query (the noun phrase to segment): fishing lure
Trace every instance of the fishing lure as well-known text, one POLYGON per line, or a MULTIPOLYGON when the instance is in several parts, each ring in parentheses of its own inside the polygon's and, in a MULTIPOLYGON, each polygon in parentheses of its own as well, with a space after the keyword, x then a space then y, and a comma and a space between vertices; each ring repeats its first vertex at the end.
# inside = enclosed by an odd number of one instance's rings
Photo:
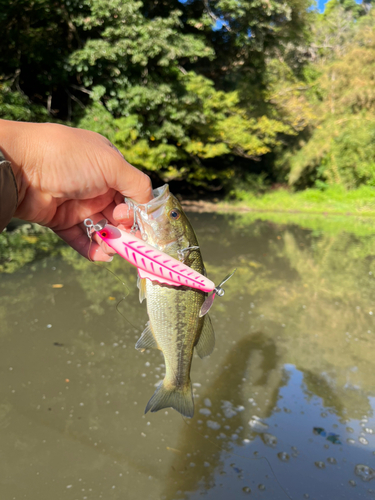
POLYGON ((133 233, 138 229, 136 223, 133 224, 132 231, 129 233, 111 225, 104 219, 95 224, 91 219, 85 219, 84 223, 87 229, 88 236, 91 237, 94 232, 117 253, 131 264, 138 268, 139 278, 147 278, 153 281, 174 286, 186 286, 197 289, 208 293, 213 292, 206 299, 202 306, 200 313, 200 317, 204 316, 210 309, 216 295, 220 296, 224 296, 224 291, 221 287, 234 273, 235 271, 229 275, 217 286, 205 276, 193 270, 186 265, 163 252, 149 245, 144 241, 136 237, 133 233))

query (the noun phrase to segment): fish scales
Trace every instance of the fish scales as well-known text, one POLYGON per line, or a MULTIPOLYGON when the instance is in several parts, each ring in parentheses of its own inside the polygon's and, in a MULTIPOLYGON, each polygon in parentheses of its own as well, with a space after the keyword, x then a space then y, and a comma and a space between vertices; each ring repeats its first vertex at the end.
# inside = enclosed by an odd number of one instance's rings
MULTIPOLYGON (((214 334, 209 316, 199 317, 200 310, 207 294, 199 290, 187 287, 176 287, 159 283, 148 279, 140 279, 139 284, 141 301, 146 298, 149 323, 136 345, 137 349, 142 350, 153 347, 161 350, 164 356, 166 369, 165 377, 146 406, 146 411, 157 411, 163 408, 172 407, 187 417, 193 417, 194 407, 190 377, 190 370, 195 346, 200 357, 210 354, 214 346, 214 334)), ((147 213, 140 212, 139 223, 142 234, 146 234, 149 244, 175 258, 183 255, 185 264, 193 270, 204 274, 204 267, 196 236, 177 199, 169 193, 168 185, 154 191, 156 197, 147 206, 147 213)))
POLYGON ((168 380, 174 377, 178 385, 189 377, 193 349, 202 328, 203 318, 199 318, 199 312, 205 298, 205 293, 192 289, 178 289, 157 284, 147 279, 146 285, 147 307, 151 327, 158 344, 163 352, 170 371, 167 375, 168 380))

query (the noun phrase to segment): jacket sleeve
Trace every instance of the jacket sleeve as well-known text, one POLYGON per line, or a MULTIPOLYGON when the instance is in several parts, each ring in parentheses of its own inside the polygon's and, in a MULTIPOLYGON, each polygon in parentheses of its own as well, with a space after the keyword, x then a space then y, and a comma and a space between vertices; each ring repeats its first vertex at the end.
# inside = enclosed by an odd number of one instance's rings
POLYGON ((6 161, 0 149, 0 233, 10 221, 16 210, 18 203, 18 191, 16 182, 10 162, 6 161))

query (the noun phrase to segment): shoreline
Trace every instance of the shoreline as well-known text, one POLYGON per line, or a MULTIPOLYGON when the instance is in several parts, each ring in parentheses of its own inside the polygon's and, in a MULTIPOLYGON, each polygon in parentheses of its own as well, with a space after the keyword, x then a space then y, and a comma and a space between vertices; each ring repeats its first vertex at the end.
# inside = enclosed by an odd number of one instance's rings
POLYGON ((311 209, 279 209, 271 208, 265 209, 257 208, 253 208, 241 203, 236 202, 232 204, 231 203, 202 201, 181 200, 180 203, 184 210, 197 213, 215 213, 250 213, 254 214, 258 213, 263 214, 285 214, 306 215, 339 216, 375 218, 375 211, 360 211, 356 212, 344 211, 338 211, 327 208, 326 210, 322 211, 311 209))

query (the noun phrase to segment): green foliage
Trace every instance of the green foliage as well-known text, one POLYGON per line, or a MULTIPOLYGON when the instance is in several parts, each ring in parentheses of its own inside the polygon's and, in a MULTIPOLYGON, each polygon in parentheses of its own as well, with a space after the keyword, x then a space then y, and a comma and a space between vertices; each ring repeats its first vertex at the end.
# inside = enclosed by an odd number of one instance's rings
POLYGON ((322 15, 310 9, 310 0, 294 0, 290 2, 221 0, 208 2, 193 0, 183 3, 173 0, 168 5, 150 0, 73 0, 56 4, 49 0, 0 1, 0 20, 3 30, 0 46, 0 118, 33 121, 57 120, 98 132, 109 138, 131 163, 167 181, 184 180, 191 184, 211 188, 263 190, 268 185, 287 182, 298 189, 308 186, 324 188, 335 183, 349 189, 363 184, 374 185, 374 156, 372 152, 375 98, 373 79, 375 64, 375 16, 370 0, 359 5, 353 0, 331 0, 322 15))
POLYGON ((246 179, 260 169, 254 161, 268 155, 288 136, 292 136, 304 125, 296 125, 296 118, 274 109, 264 92, 267 83, 264 77, 269 58, 277 51, 278 55, 304 38, 309 17, 309 0, 294 0, 287 4, 272 0, 265 4, 256 0, 245 2, 230 1, 206 2, 194 0, 184 3, 174 0, 166 6, 150 0, 88 0, 64 2, 56 5, 50 0, 18 0, 13 4, 0 0, 0 19, 4 27, 4 35, 0 43, 1 78, 5 81, 10 93, 6 98, 15 100, 12 112, 0 110, 3 117, 27 120, 46 120, 47 114, 36 114, 28 103, 43 103, 50 116, 103 134, 116 144, 130 162, 149 171, 154 171, 163 179, 185 179, 192 183, 207 186, 214 184, 229 185, 235 177, 246 179), (235 164, 239 157, 242 162, 241 166, 235 164))
POLYGON ((206 159, 218 158, 230 154, 249 159, 259 157, 271 151, 280 140, 280 134, 294 134, 293 129, 287 124, 264 115, 257 118, 251 118, 239 104, 240 99, 237 91, 225 92, 216 90, 212 81, 193 72, 178 75, 179 85, 185 88, 185 94, 180 100, 176 98, 169 110, 171 115, 157 128, 151 126, 138 114, 133 113, 125 117, 116 118, 98 101, 86 109, 84 117, 79 121, 79 126, 103 133, 117 146, 130 163, 140 168, 145 168, 149 171, 155 171, 166 181, 183 176, 193 183, 204 185, 214 180, 227 181, 233 176, 233 167, 209 169, 201 163, 206 159))
POLYGON ((5 231, 0 234, 0 273, 13 273, 28 263, 45 256, 58 252, 63 243, 53 232, 36 224, 25 224, 11 232, 5 231))
POLYGON ((375 186, 375 154, 373 145, 375 137, 375 121, 373 117, 375 106, 375 98, 373 77, 375 68, 375 14, 371 13, 351 26, 352 43, 346 47, 345 52, 340 58, 324 58, 319 62, 320 72, 316 82, 315 95, 311 95, 311 101, 315 103, 317 111, 317 118, 311 122, 309 136, 301 137, 299 145, 285 153, 284 160, 290 167, 289 184, 301 187, 313 184, 321 188, 329 185, 338 184, 346 188, 354 188, 364 184, 375 186))
POLYGON ((325 10, 323 14, 323 18, 325 19, 333 15, 337 15, 337 9, 341 7, 344 11, 348 12, 352 15, 357 18, 365 14, 365 10, 362 5, 355 2, 355 0, 331 0, 325 5, 325 10))
POLYGON ((41 121, 47 119, 48 113, 44 107, 30 103, 29 99, 21 92, 16 90, 16 91, 11 90, 11 86, 7 83, 0 83, 0 118, 9 120, 32 121, 41 121))

